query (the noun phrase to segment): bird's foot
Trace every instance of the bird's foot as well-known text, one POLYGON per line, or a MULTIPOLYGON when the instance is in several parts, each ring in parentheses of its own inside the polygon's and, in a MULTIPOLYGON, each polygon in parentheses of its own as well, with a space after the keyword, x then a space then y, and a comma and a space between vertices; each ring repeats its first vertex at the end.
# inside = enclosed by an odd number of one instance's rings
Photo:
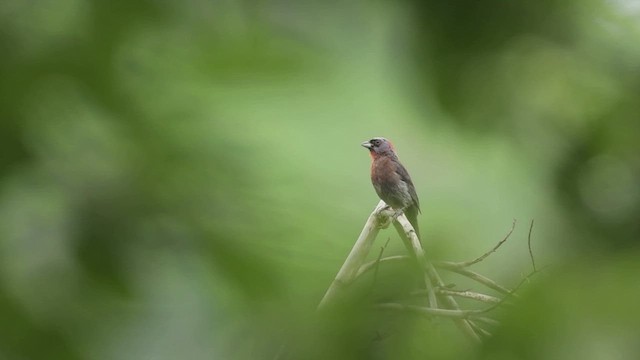
POLYGON ((403 214, 404 209, 394 210, 391 206, 387 205, 383 210, 388 213, 387 211, 392 211, 394 212, 390 215, 386 216, 382 216, 379 223, 379 227, 383 229, 385 229, 389 227, 395 220, 396 222, 397 217, 403 214))
POLYGON ((405 209, 399 209, 394 212, 395 213, 391 216, 391 220, 392 222, 396 220, 399 216, 403 214, 404 210, 405 209))
POLYGON ((390 205, 386 205, 386 206, 382 208, 378 214, 378 227, 382 229, 386 229, 390 226, 394 219, 395 211, 390 205))

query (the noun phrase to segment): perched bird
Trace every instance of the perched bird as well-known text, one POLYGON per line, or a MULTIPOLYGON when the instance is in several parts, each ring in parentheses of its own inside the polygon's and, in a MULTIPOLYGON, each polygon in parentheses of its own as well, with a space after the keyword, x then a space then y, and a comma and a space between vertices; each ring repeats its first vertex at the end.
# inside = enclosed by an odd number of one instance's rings
POLYGON ((420 237, 417 220, 417 216, 420 211, 418 197, 414 186, 410 176, 406 169, 400 162, 394 150, 392 143, 386 139, 381 137, 376 137, 364 142, 360 145, 368 149, 372 158, 371 173, 371 180, 377 194, 384 202, 395 210, 394 219, 401 214, 404 213, 415 230, 418 237, 420 237))

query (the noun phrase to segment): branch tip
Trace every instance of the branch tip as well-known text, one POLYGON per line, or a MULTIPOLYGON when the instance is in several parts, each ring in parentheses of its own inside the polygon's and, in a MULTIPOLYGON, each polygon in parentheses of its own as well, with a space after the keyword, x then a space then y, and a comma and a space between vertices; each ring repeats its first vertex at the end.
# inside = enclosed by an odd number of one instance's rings
POLYGON ((531 237, 532 231, 534 224, 534 219, 531 219, 530 228, 529 227, 528 238, 528 248, 534 272, 536 272, 537 271, 533 254, 531 246, 531 237))

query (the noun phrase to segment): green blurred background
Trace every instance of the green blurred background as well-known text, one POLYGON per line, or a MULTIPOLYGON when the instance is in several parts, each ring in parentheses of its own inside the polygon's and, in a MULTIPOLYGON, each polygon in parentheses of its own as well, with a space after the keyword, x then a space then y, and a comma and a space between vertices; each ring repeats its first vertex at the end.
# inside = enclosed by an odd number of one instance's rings
MULTIPOLYGON (((0 2, 0 357, 6 359, 272 359, 282 346, 295 359, 628 359, 640 357, 640 260, 640 45, 640 2, 632 0, 456 1, 124 1, 41 0, 0 2), (346 307, 318 315, 315 309, 378 200, 369 182, 369 156, 359 144, 375 135, 391 138, 414 180, 422 204, 421 227, 428 254, 435 259, 466 260, 485 252, 504 236, 514 218, 519 221, 511 240, 476 269, 512 287, 531 269, 526 241, 529 220, 536 219, 532 238, 537 264, 552 266, 525 286, 515 306, 500 312, 494 338, 474 347, 447 322, 368 310, 369 297, 356 295, 346 307), (385 334, 384 341, 371 341, 379 330, 385 334)), ((405 276, 401 268, 382 267, 374 300, 396 296, 405 276)), ((387 254, 404 252, 393 230, 385 230, 374 248, 374 258, 383 240, 392 237, 387 254)))

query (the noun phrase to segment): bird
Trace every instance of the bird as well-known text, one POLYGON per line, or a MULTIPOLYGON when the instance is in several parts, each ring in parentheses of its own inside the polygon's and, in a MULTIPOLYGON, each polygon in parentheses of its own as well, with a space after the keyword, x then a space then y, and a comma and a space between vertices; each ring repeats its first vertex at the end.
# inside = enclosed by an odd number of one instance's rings
POLYGON ((393 217, 394 221, 400 214, 404 213, 414 229, 419 239, 420 237, 417 216, 421 212, 418 197, 412 180, 408 172, 399 160, 392 143, 384 137, 375 137, 360 144, 369 150, 370 155, 372 159, 371 168, 371 181, 378 196, 382 200, 395 211, 393 217))

